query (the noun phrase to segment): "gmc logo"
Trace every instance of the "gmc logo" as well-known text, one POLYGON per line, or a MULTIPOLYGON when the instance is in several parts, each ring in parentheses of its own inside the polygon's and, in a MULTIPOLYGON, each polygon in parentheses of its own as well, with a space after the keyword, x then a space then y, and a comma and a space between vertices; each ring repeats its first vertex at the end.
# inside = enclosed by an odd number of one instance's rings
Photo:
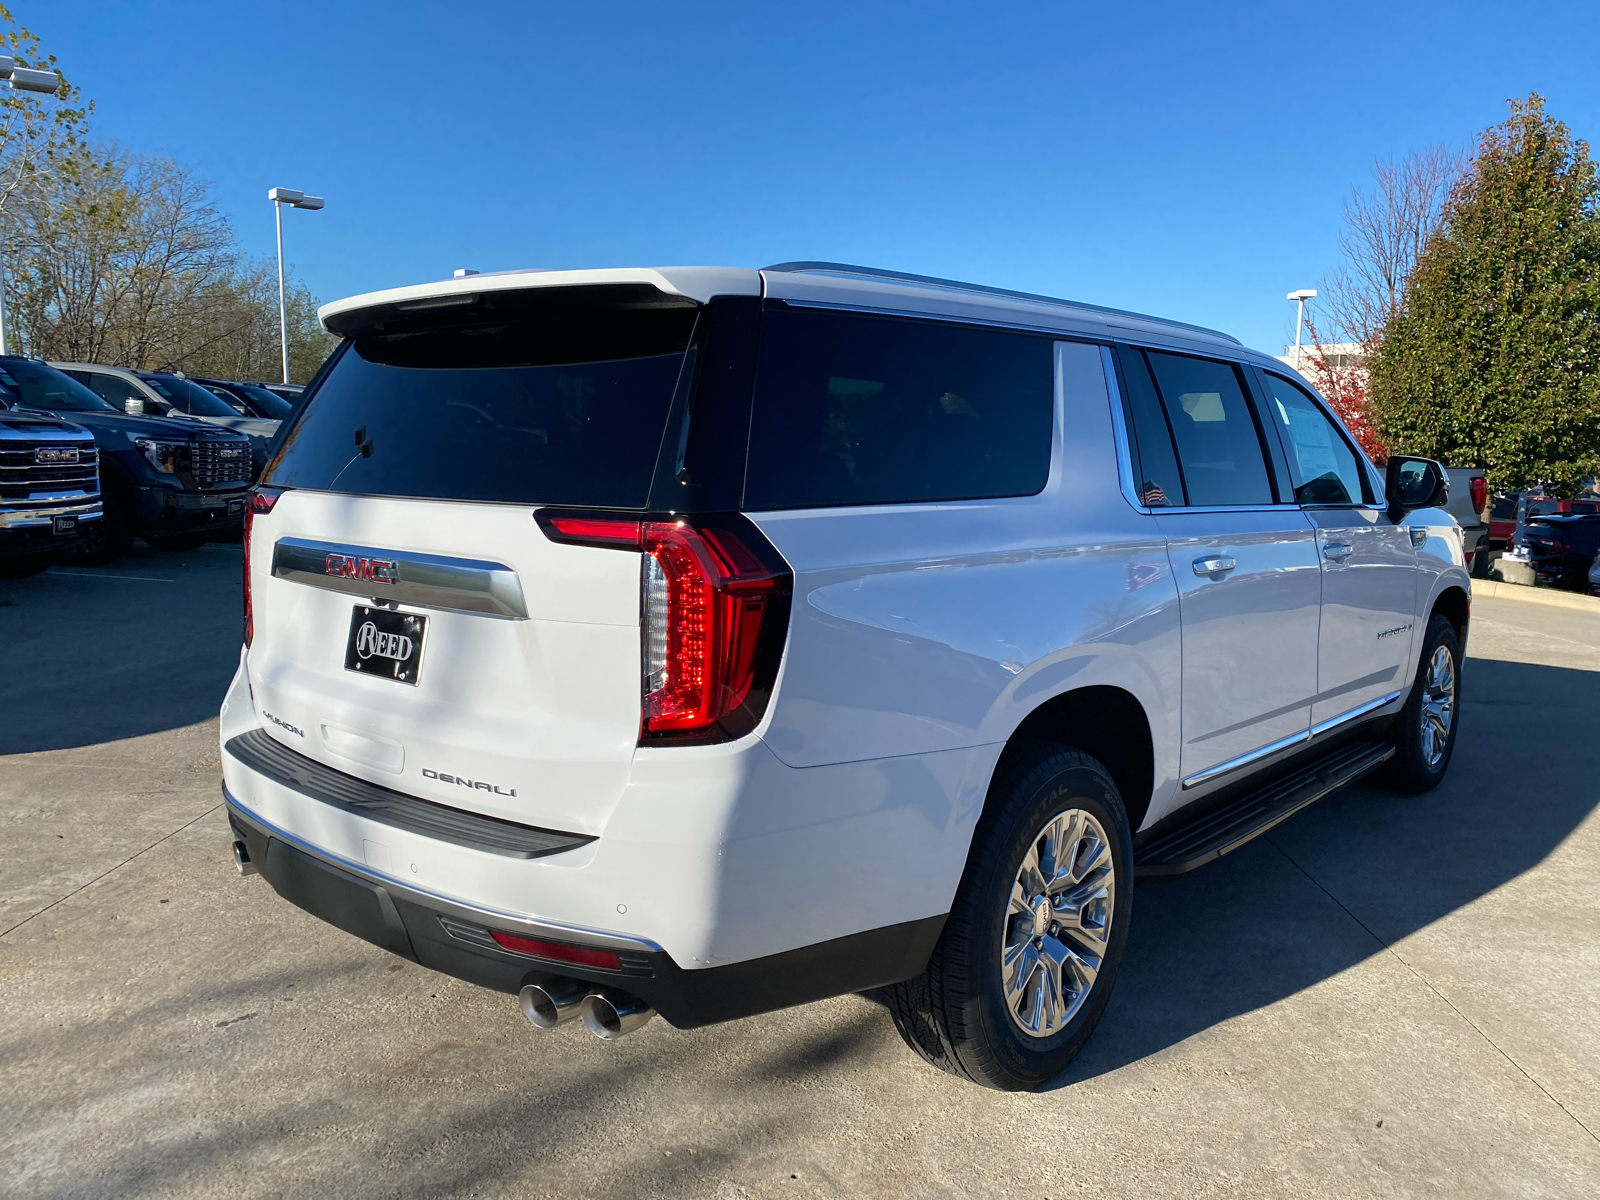
POLYGON ((79 459, 79 450, 75 448, 37 448, 34 457, 36 464, 48 464, 77 463, 79 459))
POLYGON ((398 582, 398 564, 390 560, 378 560, 334 554, 330 554, 326 557, 324 570, 326 575, 357 580, 383 582, 393 584, 398 582))

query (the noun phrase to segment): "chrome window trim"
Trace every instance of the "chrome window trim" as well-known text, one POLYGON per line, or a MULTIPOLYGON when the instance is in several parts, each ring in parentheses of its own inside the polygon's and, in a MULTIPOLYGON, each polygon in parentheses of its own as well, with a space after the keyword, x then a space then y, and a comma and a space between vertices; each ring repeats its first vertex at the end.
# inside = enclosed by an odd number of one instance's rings
POLYGON ((1107 382, 1107 388, 1110 399, 1111 417, 1119 480, 1124 499, 1138 512, 1150 515, 1154 510, 1142 502, 1138 495, 1131 462, 1131 441, 1127 427, 1127 415, 1121 392, 1112 347, 1101 343, 1101 359, 1107 382))
POLYGON ((513 568, 502 563, 284 537, 274 543, 271 576, 336 592, 433 609, 524 620, 529 616, 519 578, 513 568), (394 581, 329 575, 325 567, 329 556, 375 560, 394 565, 394 581))
POLYGON ((535 916, 515 914, 462 901, 380 873, 367 866, 309 842, 267 820, 240 802, 224 784, 222 790, 227 805, 246 821, 302 852, 401 896, 413 903, 467 919, 484 920, 536 935, 553 936, 566 940, 613 949, 660 953, 664 948, 647 939, 553 921, 535 916))

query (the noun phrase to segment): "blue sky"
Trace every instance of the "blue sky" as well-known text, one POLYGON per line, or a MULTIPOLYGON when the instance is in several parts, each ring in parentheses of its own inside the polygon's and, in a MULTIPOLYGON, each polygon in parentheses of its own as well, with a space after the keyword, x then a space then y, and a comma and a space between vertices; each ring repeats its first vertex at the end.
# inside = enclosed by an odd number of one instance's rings
POLYGON ((1600 138, 1600 3, 1315 3, 1157 4, 615 3, 219 3, 215 0, 15 0, 10 4, 97 105, 97 136, 195 164, 252 253, 272 253, 271 185, 327 196, 325 211, 285 213, 288 257, 321 300, 476 269, 839 260, 960 278, 1150 312, 1225 329, 1272 353, 1293 336, 1293 307, 1282 298, 1336 266, 1341 201, 1378 158, 1438 142, 1462 145, 1505 115, 1505 99, 1538 90, 1581 137, 1600 138))

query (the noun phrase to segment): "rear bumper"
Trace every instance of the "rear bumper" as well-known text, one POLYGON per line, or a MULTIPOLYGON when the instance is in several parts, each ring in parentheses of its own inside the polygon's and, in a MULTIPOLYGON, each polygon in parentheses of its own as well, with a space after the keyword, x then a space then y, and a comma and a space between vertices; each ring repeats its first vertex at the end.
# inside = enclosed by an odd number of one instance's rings
POLYGON ((644 999, 675 1027, 693 1028, 900 981, 922 971, 943 928, 943 915, 856 934, 762 958, 706 969, 684 971, 666 951, 646 940, 541 921, 472 906, 416 888, 314 846, 248 810, 223 787, 233 834, 247 845, 250 860, 279 895, 330 924, 421 965, 493 990, 514 994, 525 985, 563 977, 620 988, 644 999), (621 967, 611 970, 551 961, 502 949, 489 934, 494 930, 616 954, 621 967))

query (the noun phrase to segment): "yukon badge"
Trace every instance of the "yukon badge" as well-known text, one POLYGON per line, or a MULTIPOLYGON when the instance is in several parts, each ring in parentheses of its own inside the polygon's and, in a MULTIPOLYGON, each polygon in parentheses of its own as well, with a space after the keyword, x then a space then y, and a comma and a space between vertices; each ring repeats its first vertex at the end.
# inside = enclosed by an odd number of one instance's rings
POLYGON ((325 558, 324 573, 329 576, 394 584, 398 582, 398 564, 391 560, 360 558, 331 552, 325 558))

